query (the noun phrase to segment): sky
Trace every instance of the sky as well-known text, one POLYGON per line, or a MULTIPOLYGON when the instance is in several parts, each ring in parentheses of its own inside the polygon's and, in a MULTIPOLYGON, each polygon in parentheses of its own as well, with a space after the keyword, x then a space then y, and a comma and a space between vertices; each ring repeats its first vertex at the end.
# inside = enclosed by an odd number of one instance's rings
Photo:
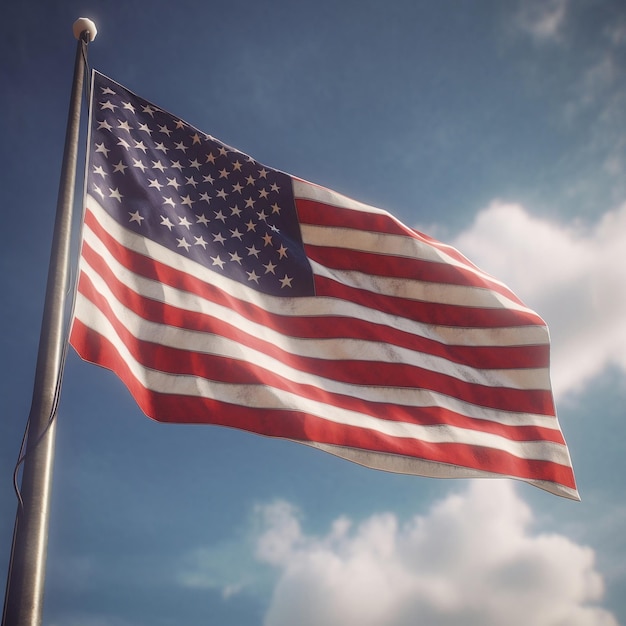
MULTIPOLYGON (((68 353, 58 418, 44 616, 46 626, 264 625, 458 626, 462 625, 609 626, 626 623, 626 457, 624 453, 626 386, 626 7, 621 0, 439 0, 341 0, 202 3, 128 0, 117 2, 39 0, 8 4, 0 21, 0 163, 3 219, 0 231, 0 367, 0 587, 4 585, 16 505, 12 476, 30 406, 75 49, 71 23, 81 15, 95 20, 99 35, 89 47, 89 64, 157 105, 264 163, 389 211, 408 224, 457 247, 477 265, 506 283, 548 322, 552 339, 552 378, 560 423, 569 446, 582 502, 573 502, 511 480, 442 480, 396 475, 367 469, 304 446, 219 427, 156 424, 144 416, 115 376, 68 353)), ((78 172, 77 213, 82 193, 82 165, 78 172)), ((86 140, 86 113, 83 109, 81 160, 86 140)))

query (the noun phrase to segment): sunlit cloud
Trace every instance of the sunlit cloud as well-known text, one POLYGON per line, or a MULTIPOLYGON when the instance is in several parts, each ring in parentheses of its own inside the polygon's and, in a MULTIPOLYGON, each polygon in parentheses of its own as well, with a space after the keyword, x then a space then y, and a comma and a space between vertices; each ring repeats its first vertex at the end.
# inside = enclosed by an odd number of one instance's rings
POLYGON ((475 481, 462 493, 447 496, 426 513, 403 523, 392 513, 377 514, 355 526, 346 518, 338 518, 325 535, 306 534, 296 509, 287 502, 276 502, 256 510, 265 525, 257 541, 257 558, 277 568, 279 576, 265 620, 265 626, 324 626, 328 624, 358 624, 362 626, 414 626, 418 624, 449 626, 512 626, 572 624, 578 626, 617 626, 617 622, 610 612, 596 605, 603 597, 603 582, 594 565, 594 551, 561 535, 533 533, 533 515, 509 481, 475 481))
POLYGON ((606 214, 593 227, 580 224, 562 225, 532 215, 521 205, 495 202, 477 215, 471 227, 456 238, 455 245, 481 268, 502 280, 547 321, 551 331, 553 384, 557 397, 584 389, 585 384, 609 366, 616 366, 626 372, 626 268, 626 204, 606 214))
POLYGON ((536 40, 541 42, 557 40, 566 17, 569 0, 524 0, 521 4, 519 11, 515 17, 516 27, 523 32, 530 35, 536 40))

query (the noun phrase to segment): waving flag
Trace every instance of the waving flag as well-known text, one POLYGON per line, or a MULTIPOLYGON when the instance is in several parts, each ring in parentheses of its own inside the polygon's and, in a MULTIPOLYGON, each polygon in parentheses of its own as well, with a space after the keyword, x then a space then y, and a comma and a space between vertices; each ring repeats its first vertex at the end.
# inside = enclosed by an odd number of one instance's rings
POLYGON ((387 213, 273 169, 199 131, 100 74, 94 73, 82 251, 71 343, 83 358, 113 370, 123 380, 144 412, 158 421, 217 424, 305 443, 369 467, 433 477, 506 476, 523 480, 560 495, 578 499, 569 454, 556 417, 549 376, 549 335, 543 320, 501 283, 478 269, 456 250, 406 226, 387 213))

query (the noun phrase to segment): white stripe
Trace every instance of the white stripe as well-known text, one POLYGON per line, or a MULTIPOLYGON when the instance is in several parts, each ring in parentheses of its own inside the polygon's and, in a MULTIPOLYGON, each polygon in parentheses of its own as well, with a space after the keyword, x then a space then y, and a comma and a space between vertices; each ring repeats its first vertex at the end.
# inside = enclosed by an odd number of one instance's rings
POLYGON ((486 277, 492 282, 510 291, 503 283, 488 275, 477 272, 475 267, 468 263, 464 263, 435 247, 430 243, 408 235, 391 234, 359 230, 350 228, 331 227, 307 224, 301 224, 303 243, 322 247, 341 248, 345 249, 426 261, 462 268, 476 275, 486 277))
POLYGON ((367 467, 391 472, 437 478, 509 478, 523 480, 551 493, 579 501, 580 497, 577 491, 559 483, 542 480, 522 479, 515 475, 498 473, 474 469, 407 456, 372 451, 306 441, 295 440, 299 443, 311 446, 323 451, 367 467))
POLYGON ((229 295, 242 301, 254 304, 273 314, 286 316, 301 317, 311 316, 322 317, 339 316, 367 321, 410 333, 448 345, 469 346, 509 346, 542 345, 550 342, 546 326, 536 325, 507 328, 466 328, 418 324, 413 320, 383 313, 363 306, 334 298, 313 297, 293 298, 273 297, 245 287, 238 282, 209 269, 123 227, 109 215, 92 196, 87 196, 86 204, 106 232, 127 248, 141 254, 150 256, 159 262, 179 271, 186 273, 215 286, 229 295))
POLYGON ((549 442, 526 442, 512 441, 498 435, 445 425, 424 426, 401 422, 389 421, 306 398, 286 391, 262 385, 230 384, 208 380, 195 376, 177 374, 173 375, 147 368, 136 361, 105 315, 91 303, 79 294, 76 317, 89 327, 110 341, 133 374, 145 388, 161 393, 207 398, 253 408, 277 409, 276 419, 280 419, 280 410, 292 410, 307 413, 338 425, 356 427, 381 433, 389 437, 409 438, 431 443, 454 443, 486 447, 507 452, 519 458, 550 461, 568 465, 568 455, 565 446, 549 442))
POLYGON ((329 278, 346 285, 374 293, 427 303, 452 305, 472 308, 493 309, 507 309, 534 314, 533 311, 492 290, 463 286, 384 277, 351 270, 340 270, 326 267, 310 259, 311 266, 315 274, 329 278))

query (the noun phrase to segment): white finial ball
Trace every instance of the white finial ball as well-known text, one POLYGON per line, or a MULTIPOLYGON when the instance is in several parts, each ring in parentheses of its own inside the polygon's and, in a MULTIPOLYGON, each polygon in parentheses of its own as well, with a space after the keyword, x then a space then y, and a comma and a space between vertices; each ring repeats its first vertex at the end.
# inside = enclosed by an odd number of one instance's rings
POLYGON ((90 19, 81 17, 74 22, 73 27, 73 32, 76 39, 80 39, 83 32, 88 31, 89 33, 89 41, 93 41, 95 38, 97 33, 97 29, 94 22, 90 19))

